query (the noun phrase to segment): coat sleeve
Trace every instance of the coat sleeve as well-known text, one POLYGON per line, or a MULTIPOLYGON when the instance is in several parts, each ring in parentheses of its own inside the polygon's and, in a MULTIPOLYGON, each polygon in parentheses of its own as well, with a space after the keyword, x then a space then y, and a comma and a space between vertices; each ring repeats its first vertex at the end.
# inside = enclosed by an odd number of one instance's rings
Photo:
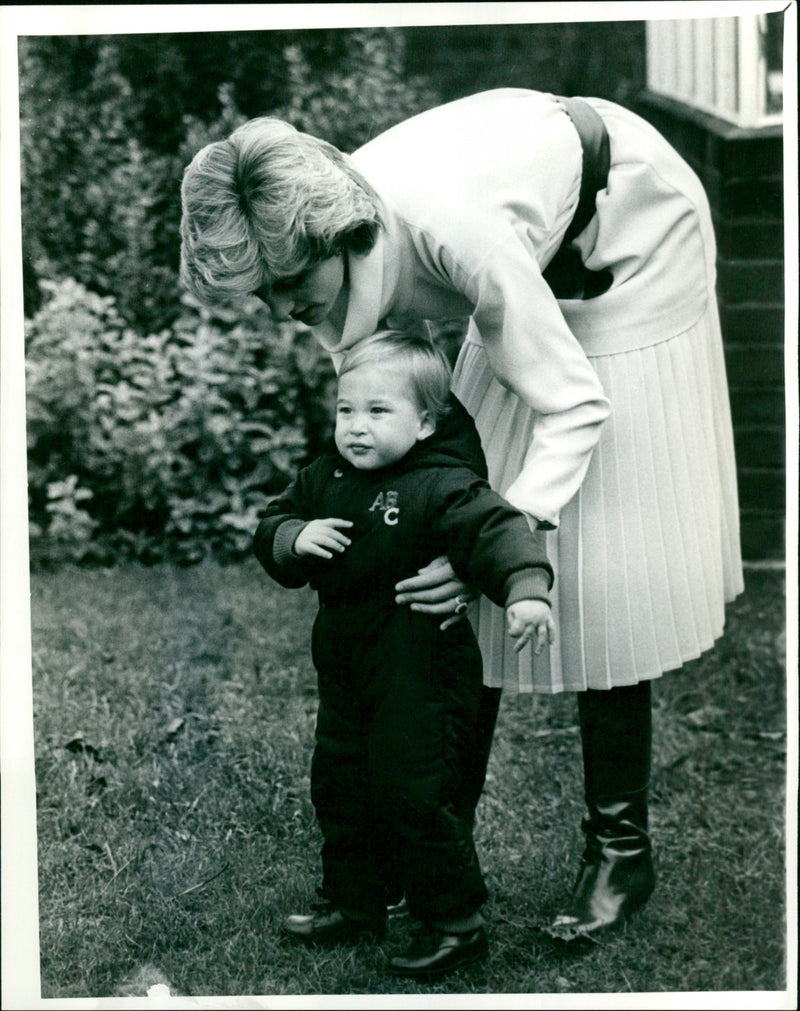
POLYGON ((308 561, 295 555, 292 549, 298 534, 311 517, 309 511, 311 472, 308 467, 288 486, 282 494, 268 505, 254 535, 253 549, 256 557, 269 575, 285 588, 299 588, 309 582, 311 567, 308 561))
POLYGON ((459 577, 483 593, 500 607, 522 597, 539 597, 546 600, 553 581, 553 571, 547 556, 544 532, 531 531, 524 516, 488 485, 469 471, 461 468, 448 468, 436 483, 429 508, 431 528, 445 546, 447 556, 459 577))
POLYGON ((533 439, 522 471, 505 493, 507 500, 548 527, 557 527, 561 508, 574 496, 584 478, 602 426, 611 408, 598 378, 576 337, 570 332, 557 301, 543 277, 533 249, 526 242, 524 236, 514 234, 498 242, 469 277, 461 280, 475 307, 473 317, 495 377, 536 413, 533 439))

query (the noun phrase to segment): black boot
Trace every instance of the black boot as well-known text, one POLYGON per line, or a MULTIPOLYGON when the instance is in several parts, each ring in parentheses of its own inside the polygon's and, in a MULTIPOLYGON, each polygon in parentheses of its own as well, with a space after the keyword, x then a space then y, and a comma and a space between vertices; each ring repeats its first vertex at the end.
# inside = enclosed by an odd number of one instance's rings
POLYGON ((647 831, 646 793, 590 804, 590 816, 582 823, 587 842, 570 903, 547 930, 551 936, 568 941, 589 935, 618 923, 641 907, 652 893, 655 883, 650 841, 647 831))
POLYGON ((647 792, 649 777, 651 738, 650 682, 644 682, 630 687, 584 692, 579 697, 588 816, 583 823, 586 845, 570 903, 546 930, 551 936, 567 941, 588 936, 620 922, 645 903, 654 889, 655 879, 648 825, 647 792))

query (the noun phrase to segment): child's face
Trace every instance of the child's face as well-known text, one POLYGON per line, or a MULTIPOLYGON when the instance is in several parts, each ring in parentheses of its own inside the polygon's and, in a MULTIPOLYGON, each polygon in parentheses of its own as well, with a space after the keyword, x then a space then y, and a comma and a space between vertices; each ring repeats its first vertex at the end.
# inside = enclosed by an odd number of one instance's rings
POLYGON ((335 435, 336 445, 342 456, 357 469, 372 470, 387 466, 402 458, 416 442, 432 434, 434 427, 426 411, 421 410, 414 395, 410 379, 394 365, 363 364, 339 378, 335 435))

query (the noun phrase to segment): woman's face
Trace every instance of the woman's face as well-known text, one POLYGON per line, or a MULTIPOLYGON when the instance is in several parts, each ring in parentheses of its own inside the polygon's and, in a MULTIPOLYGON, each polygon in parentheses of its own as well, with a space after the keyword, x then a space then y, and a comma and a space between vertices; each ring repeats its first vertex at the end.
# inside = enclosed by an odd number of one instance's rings
POLYGON ((280 277, 258 289, 255 293, 269 308, 276 321, 297 320, 309 326, 319 325, 328 317, 342 292, 345 276, 344 254, 340 254, 314 264, 298 274, 290 277, 280 277))

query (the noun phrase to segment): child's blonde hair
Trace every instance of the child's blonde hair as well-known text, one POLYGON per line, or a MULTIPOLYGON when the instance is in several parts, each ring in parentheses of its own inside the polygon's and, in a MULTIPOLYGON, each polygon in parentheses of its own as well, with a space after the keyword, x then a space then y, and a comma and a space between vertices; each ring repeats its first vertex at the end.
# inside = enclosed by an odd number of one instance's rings
POLYGON ((370 364, 396 364, 409 379, 420 410, 426 411, 435 425, 449 412, 449 399, 452 376, 450 365, 444 354, 427 336, 407 331, 387 330, 378 332, 355 345, 344 353, 339 369, 339 377, 360 367, 370 364))
POLYGON ((366 253, 375 243, 380 225, 379 200, 369 184, 357 173, 347 157, 330 144, 299 131, 286 122, 273 117, 261 117, 243 124, 226 140, 211 143, 198 152, 185 170, 182 183, 181 282, 203 302, 249 294, 280 277, 294 276, 308 266, 344 251, 366 253))

